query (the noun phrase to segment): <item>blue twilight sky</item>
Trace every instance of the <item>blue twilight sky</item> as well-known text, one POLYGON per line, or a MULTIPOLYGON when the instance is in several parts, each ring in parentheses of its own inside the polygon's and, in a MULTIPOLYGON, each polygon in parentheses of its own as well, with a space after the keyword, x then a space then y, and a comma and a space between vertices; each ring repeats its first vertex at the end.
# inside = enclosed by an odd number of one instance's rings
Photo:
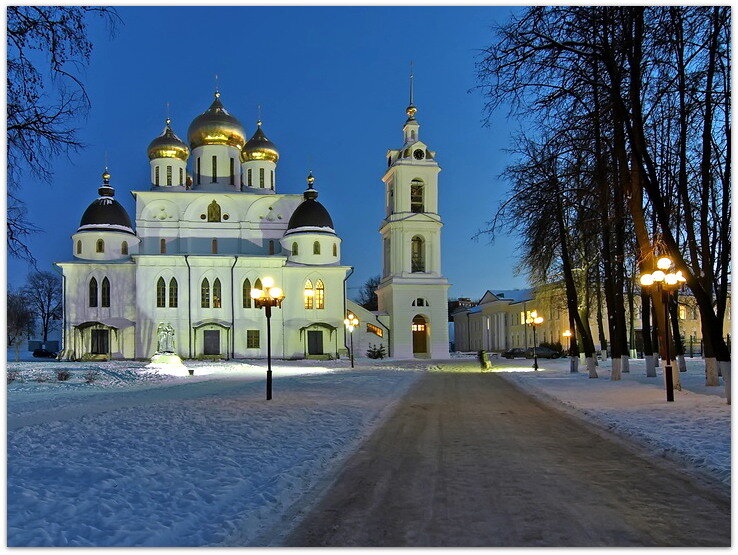
MULTIPOLYGON (((96 197, 106 153, 117 197, 134 217, 134 208, 130 191, 149 188, 147 145, 162 130, 168 101, 175 131, 185 140, 188 123, 211 104, 216 73, 225 107, 242 121, 250 137, 261 104, 265 133, 281 150, 276 179, 279 193, 302 193, 308 168, 313 168, 321 201, 327 207, 343 240, 342 261, 357 268, 349 283, 349 297, 370 276, 381 272, 381 253, 378 227, 383 215, 383 176, 386 149, 400 147, 408 97, 408 63, 414 61, 420 137, 434 150, 441 165, 439 202, 443 223, 442 268, 452 285, 448 295, 479 298, 486 289, 525 287, 524 278, 515 276, 515 240, 502 238, 490 246, 486 240, 472 241, 472 236, 489 218, 507 188, 498 178, 508 160, 505 151, 517 126, 502 109, 489 128, 482 127, 483 98, 479 92, 468 92, 475 84, 475 64, 479 51, 493 40, 491 26, 505 21, 517 8, 497 7, 330 7, 326 8, 292 7, 119 7, 123 23, 114 39, 108 37, 102 24, 93 19, 91 38, 95 44, 91 64, 83 76, 93 105, 88 118, 80 123, 82 139, 88 146, 82 153, 54 161, 54 185, 26 181, 23 192, 32 220, 45 230, 30 242, 41 269, 50 268, 51 262, 71 258, 71 237, 85 208, 96 197)), ((23 283, 28 266, 11 258, 7 269, 10 287, 23 283)))

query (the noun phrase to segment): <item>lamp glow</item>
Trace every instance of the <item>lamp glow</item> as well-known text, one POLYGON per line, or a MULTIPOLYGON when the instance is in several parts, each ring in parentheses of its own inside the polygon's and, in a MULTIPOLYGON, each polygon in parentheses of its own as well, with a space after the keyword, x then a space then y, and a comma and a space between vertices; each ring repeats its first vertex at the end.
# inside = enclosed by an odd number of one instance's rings
POLYGON ((271 287, 269 290, 269 295, 273 298, 279 298, 283 297, 283 292, 281 288, 277 287, 271 287))
POLYGON ((274 281, 272 277, 267 276, 263 278, 262 283, 263 287, 267 290, 274 286, 274 281))
POLYGON ((657 260, 657 261, 656 265, 658 269, 663 270, 668 270, 672 265, 672 260, 668 257, 662 257, 657 260))
POLYGON ((252 287, 250 294, 251 298, 253 299, 257 299, 261 297, 262 295, 262 290, 258 289, 253 289, 252 287))
POLYGON ((653 272, 652 277, 654 282, 659 282, 663 281, 666 275, 663 271, 659 270, 655 270, 657 271, 653 272))
POLYGON ((640 284, 643 286, 649 286, 653 285, 654 281, 653 276, 650 274, 645 274, 640 277, 640 284))
POLYGON ((573 335, 571 331, 570 330, 566 330, 561 334, 565 337, 571 337, 573 335))

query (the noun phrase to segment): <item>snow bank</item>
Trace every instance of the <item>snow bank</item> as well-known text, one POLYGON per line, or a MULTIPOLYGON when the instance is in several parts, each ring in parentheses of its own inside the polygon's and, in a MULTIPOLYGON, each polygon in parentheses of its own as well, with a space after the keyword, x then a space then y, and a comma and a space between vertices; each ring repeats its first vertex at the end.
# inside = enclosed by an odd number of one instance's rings
POLYGON ((730 444, 730 406, 726 404, 724 387, 705 387, 704 362, 700 359, 687 358, 688 372, 680 374, 683 390, 675 392, 675 402, 666 403, 663 374, 659 368, 657 378, 646 378, 644 360, 630 360, 630 373, 623 373, 621 381, 610 381, 610 361, 601 362, 597 370, 600 378, 591 380, 585 372, 570 374, 568 359, 540 360, 540 372, 532 372, 530 360, 494 361, 493 370, 535 394, 548 400, 561 403, 584 415, 588 419, 620 435, 634 440, 655 454, 690 465, 696 470, 729 485, 731 473, 730 444))
POLYGON ((236 540, 246 546, 258 533, 273 526, 305 492, 338 468, 337 464, 374 428, 382 411, 405 392, 421 372, 395 370, 386 362, 369 369, 344 370, 342 362, 280 363, 274 366, 274 400, 264 401, 264 362, 215 364, 186 362, 195 368, 195 377, 142 376, 141 365, 125 368, 126 363, 96 363, 97 367, 131 380, 119 379, 114 387, 48 387, 23 384, 8 387, 8 544, 12 546, 180 546, 229 545, 236 540))

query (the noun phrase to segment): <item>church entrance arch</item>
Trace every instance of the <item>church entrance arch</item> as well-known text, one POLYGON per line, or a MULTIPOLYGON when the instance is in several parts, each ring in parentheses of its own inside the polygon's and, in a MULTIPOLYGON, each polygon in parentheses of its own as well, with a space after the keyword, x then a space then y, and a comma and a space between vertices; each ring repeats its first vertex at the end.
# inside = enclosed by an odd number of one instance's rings
POLYGON ((412 321, 413 354, 416 355, 424 355, 428 354, 428 324, 426 318, 421 315, 416 315, 412 321))

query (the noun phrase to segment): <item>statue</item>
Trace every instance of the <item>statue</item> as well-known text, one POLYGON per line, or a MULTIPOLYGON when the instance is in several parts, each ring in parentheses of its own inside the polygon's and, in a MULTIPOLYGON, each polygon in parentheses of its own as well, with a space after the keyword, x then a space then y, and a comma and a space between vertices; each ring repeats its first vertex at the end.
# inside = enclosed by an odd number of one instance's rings
POLYGON ((207 209, 207 222, 221 222, 221 209, 217 202, 214 199, 207 209))
POLYGON ((175 331, 170 323, 164 324, 165 323, 160 323, 157 329, 157 338, 158 340, 157 353, 173 353, 175 345, 175 338, 174 340, 175 331))
POLYGON ((193 375, 194 371, 192 368, 186 368, 181 359, 175 352, 175 330, 170 323, 160 323, 157 328, 157 351, 152 357, 150 363, 143 368, 147 371, 158 372, 174 375, 193 375))

